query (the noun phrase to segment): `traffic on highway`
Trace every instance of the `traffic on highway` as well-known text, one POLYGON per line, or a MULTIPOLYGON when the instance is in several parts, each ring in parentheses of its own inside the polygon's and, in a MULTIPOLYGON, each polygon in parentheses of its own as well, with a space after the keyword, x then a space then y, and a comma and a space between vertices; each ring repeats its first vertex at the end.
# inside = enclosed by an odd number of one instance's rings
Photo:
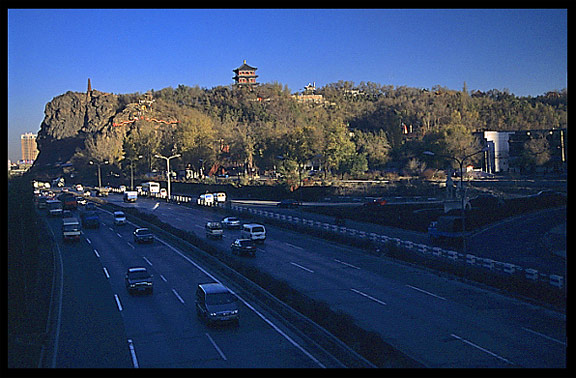
MULTIPOLYGON (((155 215, 161 221, 204 238, 215 248, 288 284, 313 299, 325 302, 333 309, 350 315, 362 328, 376 332, 388 343, 424 367, 551 368, 566 366, 566 349, 565 314, 482 287, 459 281, 416 266, 366 254, 362 250, 291 231, 274 225, 259 225, 250 219, 222 213, 200 206, 183 206, 154 198, 139 198, 134 202, 124 202, 122 195, 111 193, 106 199, 107 203, 155 215), (224 223, 217 238, 209 236, 207 223, 224 223), (239 240, 248 240, 251 248, 248 253, 241 253, 239 240)), ((306 337, 292 333, 266 309, 253 304, 227 282, 227 277, 214 275, 187 253, 156 235, 151 243, 137 243, 135 231, 144 227, 129 220, 124 224, 115 223, 114 212, 103 206, 96 206, 100 216, 101 228, 83 228, 81 239, 75 243, 60 243, 64 275, 62 302, 61 330, 54 362, 55 367, 102 366, 102 362, 113 355, 115 366, 150 367, 343 367, 334 357, 318 354, 306 337), (230 291, 233 304, 218 310, 202 311, 198 304, 199 285, 219 284, 230 291), (149 294, 139 293, 130 294, 127 288, 127 272, 133 268, 144 269, 150 274, 153 287, 149 294), (81 345, 92 345, 95 351, 87 354, 81 345), (225 320, 220 324, 209 324, 211 318, 225 320)), ((47 217, 57 241, 61 219, 47 217)))

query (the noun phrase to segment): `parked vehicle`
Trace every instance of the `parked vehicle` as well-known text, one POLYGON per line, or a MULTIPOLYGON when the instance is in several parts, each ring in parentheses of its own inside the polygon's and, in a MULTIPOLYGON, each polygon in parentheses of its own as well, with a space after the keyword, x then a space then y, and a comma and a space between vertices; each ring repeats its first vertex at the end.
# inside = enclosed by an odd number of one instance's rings
POLYGON ((243 224, 241 232, 241 237, 247 239, 257 242, 264 242, 266 238, 266 231, 264 226, 260 224, 243 224))
POLYGON ((137 228, 133 233, 133 237, 135 242, 138 243, 152 243, 154 240, 154 236, 150 231, 148 228, 137 228))
POLYGON ((220 322, 232 322, 239 325, 239 311, 237 301, 237 297, 230 292, 226 287, 219 283, 206 283, 204 284, 199 284, 196 291, 195 300, 196 309, 198 317, 202 319, 209 324, 220 322))
POLYGON ((214 195, 211 193, 204 193, 206 194, 201 194, 197 200, 197 204, 201 206, 213 206, 214 204, 214 195))
POLYGON ((141 292, 145 293, 152 294, 154 286, 153 283, 153 277, 149 273, 145 267, 132 267, 127 270, 125 277, 125 284, 127 291, 128 289, 129 294, 133 294, 137 292, 141 292))
POLYGON ((206 235, 208 238, 217 239, 222 239, 223 235, 223 231, 222 224, 219 222, 207 222, 205 226, 205 231, 206 235))
POLYGON ((142 184, 142 193, 145 195, 150 196, 157 195, 160 191, 160 184, 156 182, 146 182, 142 184))
POLYGON ((93 210, 87 210, 81 213, 82 226, 86 228, 99 228, 100 226, 99 216, 97 212, 93 210))
POLYGON ((240 221, 237 217, 229 216, 231 217, 226 217, 222 219, 221 223, 224 228, 229 229, 240 229, 241 225, 240 221))
POLYGON ((62 229, 63 237, 64 241, 71 240, 80 240, 81 230, 80 223, 77 218, 73 217, 66 217, 68 218, 63 218, 62 223, 62 229))
POLYGON ((236 239, 231 245, 231 250, 233 254, 242 255, 250 255, 254 257, 256 253, 256 247, 254 242, 250 239, 236 239))
POLYGON ((136 201, 138 197, 138 192, 136 191, 124 191, 123 197, 123 201, 126 202, 136 202, 136 201))
POLYGON ((125 214, 121 211, 115 211, 114 214, 114 224, 117 225, 125 225, 126 223, 126 218, 125 214))
POLYGON ((226 201, 226 193, 224 192, 217 192, 213 194, 215 204, 224 204, 226 201))

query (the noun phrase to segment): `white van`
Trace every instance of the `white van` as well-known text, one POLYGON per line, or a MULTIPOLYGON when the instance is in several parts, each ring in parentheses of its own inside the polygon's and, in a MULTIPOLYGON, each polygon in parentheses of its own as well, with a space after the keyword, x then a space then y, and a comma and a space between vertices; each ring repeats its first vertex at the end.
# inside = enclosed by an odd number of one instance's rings
POLYGON ((264 242, 266 238, 266 231, 264 226, 260 224, 243 224, 241 232, 241 237, 243 238, 252 240, 256 242, 264 242))

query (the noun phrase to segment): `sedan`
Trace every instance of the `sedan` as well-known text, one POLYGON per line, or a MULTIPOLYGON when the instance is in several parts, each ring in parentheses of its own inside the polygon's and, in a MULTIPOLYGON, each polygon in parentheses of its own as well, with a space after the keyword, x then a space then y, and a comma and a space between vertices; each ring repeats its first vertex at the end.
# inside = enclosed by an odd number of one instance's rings
POLYGON ((254 257, 256 252, 256 247, 253 241, 249 239, 236 239, 231 245, 231 249, 233 254, 242 255, 250 255, 254 257))
POLYGON ((240 220, 236 217, 229 216, 231 217, 226 217, 222 219, 221 223, 224 228, 229 229, 240 229, 241 225, 240 220))
POLYGON ((133 234, 135 243, 147 243, 145 242, 152 243, 154 240, 154 236, 150 231, 148 228, 136 228, 133 234))

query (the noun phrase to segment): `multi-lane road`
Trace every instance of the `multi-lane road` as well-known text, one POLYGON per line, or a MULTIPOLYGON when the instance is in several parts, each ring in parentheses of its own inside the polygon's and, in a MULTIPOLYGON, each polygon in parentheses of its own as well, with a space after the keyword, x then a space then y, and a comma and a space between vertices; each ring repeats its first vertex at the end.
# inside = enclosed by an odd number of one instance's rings
POLYGON ((131 236, 136 224, 116 226, 111 213, 100 210, 101 227, 97 229, 84 229, 81 241, 63 244, 60 233, 60 218, 49 218, 48 223, 54 234, 61 261, 62 285, 60 295, 56 289, 53 316, 56 330, 52 346, 47 350, 44 365, 48 367, 65 368, 151 367, 238 368, 242 367, 289 368, 343 367, 336 360, 324 354, 316 354, 303 339, 289 330, 263 309, 245 299, 241 292, 234 292, 240 299, 240 326, 206 326, 197 316, 194 303, 196 284, 210 282, 220 282, 228 286, 226 278, 215 276, 182 251, 159 238, 152 244, 136 244, 131 236), (127 267, 144 266, 153 274, 155 287, 153 295, 129 295, 125 287, 124 278, 127 267))
MULTIPOLYGON (((115 226, 110 211, 101 209, 101 228, 84 230, 81 240, 75 243, 61 243, 59 218, 51 218, 47 221, 55 235, 61 260, 62 285, 60 299, 55 301, 54 320, 57 324, 53 345, 46 353, 46 367, 340 367, 339 362, 323 353, 318 354, 305 338, 293 333, 265 309, 251 302, 239 292, 241 317, 239 327, 209 327, 197 318, 194 306, 194 294, 197 283, 218 281, 232 287, 225 277, 216 276, 187 254, 168 242, 158 239, 150 246, 133 243, 132 234, 136 224, 115 226), (155 290, 152 296, 130 296, 124 287, 124 274, 130 266, 146 266, 154 276, 155 290)), ((267 225, 267 241, 258 248, 255 258, 234 256, 282 280, 304 293, 352 316, 361 327, 379 333, 385 341, 427 367, 552 368, 566 367, 566 347, 565 314, 392 260, 368 255, 354 248, 267 225)), ((206 221, 220 219, 223 215, 198 207, 192 208, 141 197, 135 204, 123 204, 121 196, 111 194, 107 201, 123 206, 128 206, 156 214, 160 220, 203 237, 206 221)), ((230 253, 230 243, 241 234, 236 230, 225 230, 224 239, 210 242, 225 253, 230 253)))
MULTIPOLYGON (((566 367, 566 349, 565 314, 412 266, 368 255, 359 250, 272 226, 267 226, 267 240, 258 250, 255 258, 234 256, 282 280, 304 293, 352 316, 362 327, 379 333, 384 340, 427 367, 503 367, 549 368, 566 367)), ((192 284, 207 278, 180 271, 186 260, 169 246, 156 245, 152 248, 130 245, 126 237, 131 229, 117 231, 106 226, 100 231, 89 230, 85 233, 101 256, 99 262, 107 261, 118 265, 109 269, 116 277, 135 257, 166 277, 168 282, 160 282, 158 294, 150 298, 130 298, 122 290, 121 284, 109 281, 113 291, 137 314, 142 314, 141 303, 152 302, 155 310, 151 310, 159 328, 158 334, 185 337, 187 331, 214 347, 210 339, 225 345, 232 332, 236 335, 249 334, 246 340, 260 340, 262 332, 270 332, 270 337, 279 337, 277 332, 269 331, 265 321, 255 330, 249 322, 243 320, 237 330, 220 330, 213 335, 202 326, 197 326, 190 310, 192 284), (185 302, 178 300, 173 288, 185 302)), ((160 220, 202 236, 206 221, 218 219, 223 215, 198 207, 192 208, 150 199, 139 199, 135 204, 123 204, 120 196, 111 194, 107 201, 123 206, 131 206, 157 215, 160 220)), ((143 347, 142 356, 150 341, 141 342, 138 335, 146 335, 154 341, 154 325, 141 321, 135 326, 133 318, 125 318, 131 311, 122 312, 127 337, 133 340, 136 350, 143 347)), ((289 360, 303 358, 299 365, 294 365, 282 359, 276 363, 240 359, 240 366, 312 366, 317 364, 296 348, 289 360)), ((230 254, 229 245, 239 235, 239 231, 226 229, 223 240, 210 242, 230 254)), ((215 361, 211 364, 200 358, 198 366, 230 366, 231 362, 215 361)), ((158 336, 174 354, 179 348, 168 341, 170 337, 158 336)), ((224 355, 235 355, 223 346, 224 355)), ((233 351, 238 342, 231 341, 230 347, 233 351)), ((159 366, 171 366, 175 361, 169 361, 159 366)), ((280 345, 290 345, 284 339, 280 345)), ((249 315, 258 321, 258 315, 249 315)), ((269 358, 274 352, 265 354, 269 358)), ((270 348, 279 346, 272 343, 270 348)), ((210 348, 201 349, 214 352, 210 348)))

